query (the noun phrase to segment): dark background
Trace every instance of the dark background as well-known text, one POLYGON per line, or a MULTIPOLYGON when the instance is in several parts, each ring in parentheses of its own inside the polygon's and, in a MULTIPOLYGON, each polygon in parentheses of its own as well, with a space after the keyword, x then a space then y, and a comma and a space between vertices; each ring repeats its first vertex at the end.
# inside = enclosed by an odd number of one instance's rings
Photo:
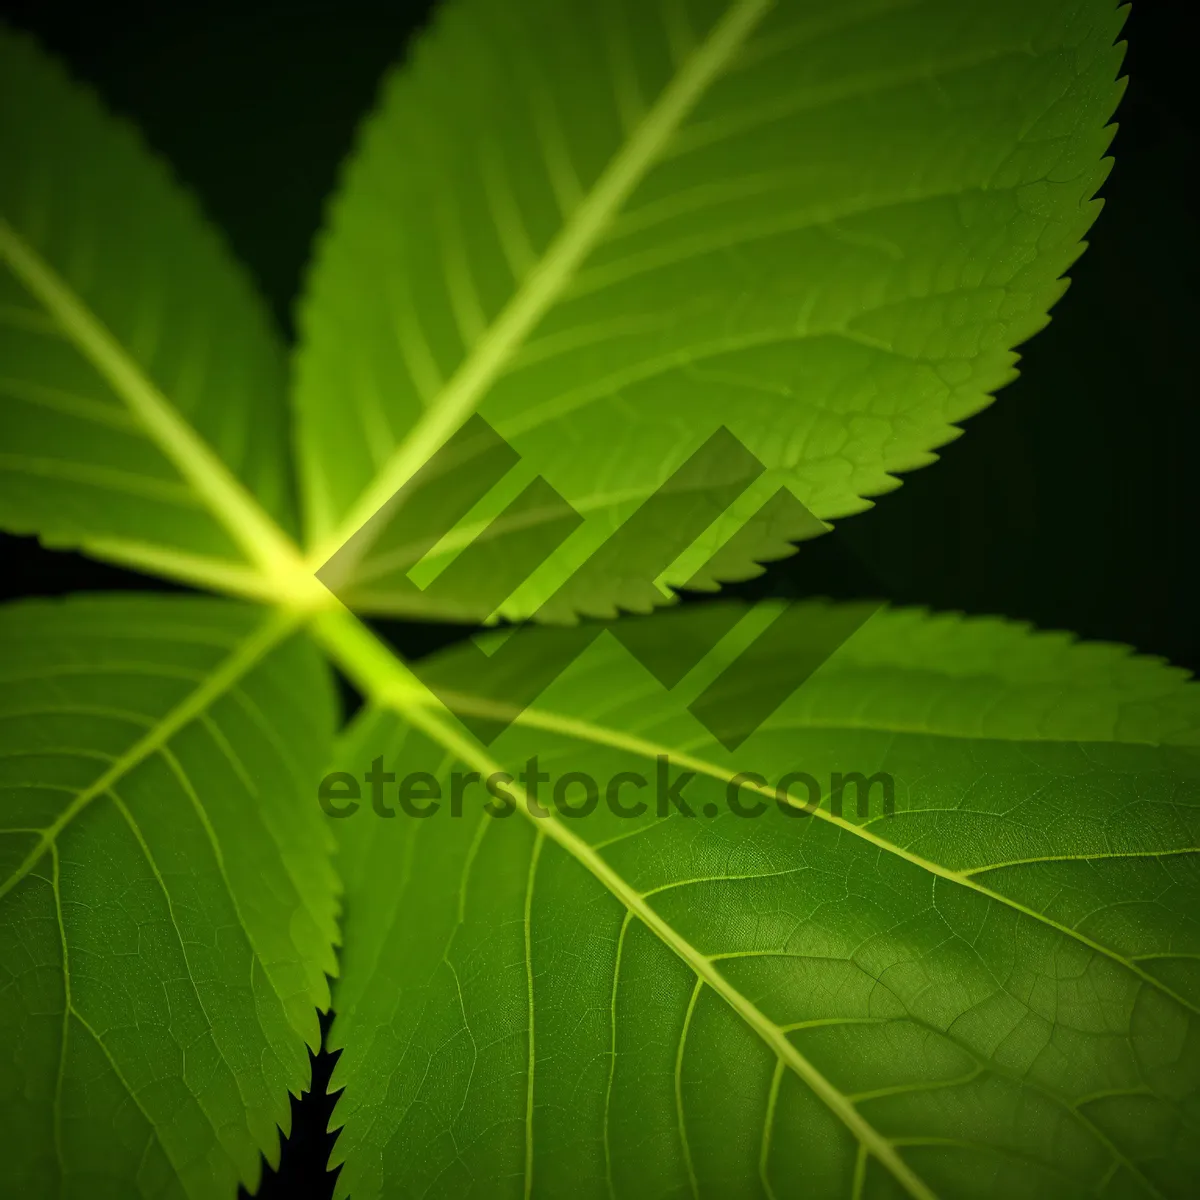
MULTIPOLYGON (((1192 563, 1200 538, 1200 508, 1194 500, 1198 414, 1195 359, 1200 319, 1200 234, 1190 201, 1199 156, 1188 1, 1141 0, 1127 21, 1129 89, 1122 106, 1105 209, 1049 327, 1028 345, 1021 376, 944 451, 941 464, 904 477, 904 487, 742 591, 783 594, 884 595, 897 602, 1004 615, 1128 644, 1200 672, 1192 563)), ((37 35, 118 111, 132 118, 196 193, 259 282, 287 332, 312 238, 361 115, 371 106, 381 75, 427 18, 432 4, 359 0, 175 3, 124 0, 83 6, 58 0, 0 0, 0 15, 37 35)), ((2 534, 6 596, 164 585, 2 534)), ((329 1196, 332 1176, 326 1176, 329 1055, 316 1062, 315 1094, 294 1104, 294 1129, 278 1174, 267 1172, 261 1196, 329 1196)), ((410 654, 446 641, 452 630, 411 628, 390 630, 410 654)))

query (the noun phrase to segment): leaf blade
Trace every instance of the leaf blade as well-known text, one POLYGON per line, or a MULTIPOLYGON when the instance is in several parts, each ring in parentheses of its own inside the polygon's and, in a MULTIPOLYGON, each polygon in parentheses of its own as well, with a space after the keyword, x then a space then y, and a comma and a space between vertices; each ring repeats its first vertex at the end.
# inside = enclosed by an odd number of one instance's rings
POLYGON ((9 606, 0 617, 10 695, 0 707, 0 785, 6 803, 1 967, 9 993, 0 1015, 9 1052, 0 1102, 16 1135, 2 1170, 8 1186, 39 1194, 85 1186, 80 1179, 130 1195, 227 1196, 240 1181, 256 1187, 263 1154, 277 1162, 279 1130, 289 1128, 288 1090, 298 1093, 309 1080, 306 1047, 320 1043, 315 1009, 329 1003, 324 973, 335 971, 336 887, 321 829, 295 798, 327 753, 334 720, 328 679, 287 618, 256 621, 249 611, 205 600, 100 598, 9 606))
MULTIPOLYGON (((670 5, 673 23, 649 9, 546 3, 526 16, 479 0, 447 8, 404 72, 393 75, 351 167, 321 245, 304 309, 296 391, 302 478, 321 563, 380 507, 474 407, 589 523, 499 612, 524 617, 708 436, 725 423, 768 468, 768 479, 663 578, 676 587, 782 483, 822 520, 857 511, 958 434, 957 425, 1014 376, 1012 347, 1041 328, 1095 211, 1120 53, 1111 48, 1120 20, 1110 7, 952 6, 861 4, 830 15, 802 5, 775 5, 751 32, 748 5, 670 5), (661 153, 565 268, 557 249, 668 102, 673 89, 741 14, 747 36, 656 145, 661 153), (523 290, 548 261, 561 291, 522 308, 523 290), (498 328, 510 354, 501 366, 492 337, 498 328)), ((447 536, 475 534, 504 508, 498 495, 447 536)), ((729 577, 753 575, 756 562, 786 552, 775 535, 729 577)), ((396 614, 423 612, 410 590, 391 599, 396 614)), ((420 564, 436 573, 456 552, 449 544, 420 564)), ((588 614, 612 616, 609 598, 598 595, 588 614)))
MULTIPOLYGON (((929 1195, 1035 1194, 1187 1195, 1186 1106, 1200 1079, 1194 1053, 1171 1051, 1200 1012, 1198 980, 1181 968, 1200 943, 1187 898, 1200 887, 1196 686, 1158 664, 1001 624, 882 614, 822 668, 735 760, 701 737, 681 697, 668 702, 614 644, 601 641, 548 691, 542 708, 572 719, 516 724, 495 743, 492 756, 514 776, 532 751, 552 778, 581 768, 602 781, 669 751, 679 770, 696 770, 691 806, 717 800, 735 769, 750 766, 771 780, 798 765, 823 778, 827 768, 892 771, 899 800, 894 817, 830 813, 828 787, 815 820, 615 819, 601 809, 584 820, 494 821, 470 806, 464 820, 378 821, 368 812, 337 824, 351 917, 338 1010, 342 1186, 360 1194, 471 1194, 472 1180, 504 1179, 503 1194, 522 1190, 524 1071, 525 966, 516 946, 532 844, 542 829, 557 849, 542 853, 531 940, 538 1007, 533 1189, 602 1195, 687 1194, 693 1172, 702 1190, 724 1195, 837 1194, 886 1188, 871 1137, 842 1139, 822 1116, 846 1106, 870 1125, 929 1195), (998 710, 982 733, 952 706, 928 710, 944 731, 895 733, 884 722, 839 725, 849 695, 872 698, 864 670, 904 688, 897 661, 925 688, 930 667, 943 676, 943 694, 985 705, 981 683, 990 667, 998 710), (1087 696, 1106 677, 1123 717, 1102 701, 1068 727, 1043 727, 1038 697, 1087 696), (765 1057, 740 1039, 753 1008, 810 1067, 775 1076, 783 1044, 765 1057), (587 871, 552 866, 569 823, 587 871), (1013 848, 1076 848, 1073 862, 1029 854, 1005 877, 1013 848), (622 972, 630 993, 605 1021, 622 972), (1023 725, 1005 710, 1004 693, 1027 714, 1023 725), (386 873, 403 846, 404 876, 386 873)), ((342 761, 349 770, 383 752, 389 770, 429 770, 447 784, 452 765, 486 771, 481 755, 417 717, 377 713, 361 722, 342 761)))
POLYGON ((260 301, 187 197, 122 122, 114 120, 27 39, 6 29, 0 32, 5 120, 0 129, 0 262, 1 349, 4 355, 5 480, 3 521, 14 532, 37 533, 51 544, 102 550, 109 541, 187 553, 228 566, 247 557, 258 566, 276 566, 290 557, 284 530, 294 528, 286 423, 283 354, 260 301), (129 501, 150 491, 170 509, 129 501), (60 480, 56 490, 38 484, 46 472, 60 480))

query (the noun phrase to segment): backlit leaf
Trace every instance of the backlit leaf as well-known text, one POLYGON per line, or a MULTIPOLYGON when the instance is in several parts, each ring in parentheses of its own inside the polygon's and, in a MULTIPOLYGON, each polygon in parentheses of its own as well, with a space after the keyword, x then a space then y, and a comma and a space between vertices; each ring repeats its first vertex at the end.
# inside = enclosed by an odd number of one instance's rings
MULTIPOLYGON (((621 820, 603 803, 587 818, 486 816, 478 783, 465 788, 461 820, 451 814, 451 772, 490 769, 478 747, 379 709, 361 718, 343 746, 339 765, 361 777, 377 756, 398 775, 426 770, 441 780, 447 802, 429 818, 375 816, 364 784, 361 811, 335 823, 347 896, 343 975, 335 990, 340 1188, 352 1196, 799 1197, 1189 1197, 1197 1178, 1200 984, 1200 688, 1159 662, 1002 623, 899 612, 878 613, 732 755, 688 713, 689 680, 668 694, 612 639, 604 636, 489 748, 493 765, 516 776, 536 753, 544 803, 567 771, 588 773, 601 792, 623 770, 642 775, 648 813, 621 820), (789 770, 810 773, 822 796, 812 815, 777 807, 773 789, 789 770), (891 775, 895 810, 888 815, 878 780, 864 812, 852 787, 836 812, 834 772, 891 775), (667 755, 693 815, 655 812, 656 756, 667 755), (763 802, 756 820, 732 812, 726 782, 738 771, 758 772, 767 786, 739 792, 744 808, 763 802)), ((661 639, 684 637, 697 609, 655 616, 661 639)))
POLYGON ((329 1006, 325 974, 334 972, 336 892, 326 838, 306 794, 329 752, 334 712, 327 671, 285 620, 215 600, 100 598, 12 605, 0 611, 0 806, 0 1123, 6 1131, 0 1190, 13 1196, 233 1198, 239 1180, 256 1187, 263 1155, 278 1162, 278 1129, 290 1128, 288 1095, 309 1085, 308 1048, 320 1044, 316 1008, 329 1006))
MULTIPOLYGON (((522 463, 463 519, 445 513, 445 539, 419 569, 423 585, 539 474, 586 520, 500 611, 526 616, 718 427, 725 425, 768 471, 664 578, 679 585, 782 485, 822 520, 856 512, 922 464, 1014 374, 1014 347, 1043 326, 1095 213, 1118 88, 1120 12, 1110 0, 848 0, 662 0, 595 4, 579 0, 450 0, 386 86, 330 213, 304 303, 296 394, 301 482, 310 534, 329 556, 398 490, 475 411, 518 451, 522 463)), ((722 575, 742 579, 812 529, 766 529, 722 575)), ((613 596, 601 588, 546 618, 611 614, 613 596)), ((445 600, 409 592, 390 597, 394 612, 446 611, 445 600)), ((486 573, 482 563, 458 583, 465 596, 486 573)), ((414 566, 402 556, 389 564, 395 576, 414 566)), ((387 593, 387 573, 375 575, 372 593, 387 593)))
POLYGON ((124 123, 103 112, 93 96, 71 81, 26 38, 0 26, 0 524, 10 532, 36 533, 49 545, 74 547, 147 569, 194 576, 197 559, 233 565, 249 556, 266 560, 279 539, 271 520, 291 530, 293 502, 285 407, 283 353, 258 297, 190 199, 124 123))

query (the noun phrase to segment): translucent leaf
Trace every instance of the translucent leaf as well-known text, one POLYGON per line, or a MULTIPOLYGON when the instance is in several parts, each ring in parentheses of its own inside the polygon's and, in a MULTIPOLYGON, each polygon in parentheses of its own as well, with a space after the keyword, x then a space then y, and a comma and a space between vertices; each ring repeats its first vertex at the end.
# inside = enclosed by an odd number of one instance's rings
MULTIPOLYGON (((335 823, 347 893, 344 971, 335 991, 340 1195, 389 1196, 1047 1197, 1189 1197, 1200 1167, 1196 1134, 1200 999, 1200 689, 1182 673, 1113 645, 1083 645, 1002 622, 879 612, 731 755, 686 707, 739 649, 728 640, 669 693, 612 638, 601 637, 482 754, 476 744, 419 714, 370 710, 349 734, 338 761, 360 779, 377 757, 398 776, 426 770, 442 783, 442 809, 420 820, 399 811, 397 782, 382 789, 391 819, 377 816, 364 783, 359 811, 335 823), (517 775, 518 812, 490 817, 482 785, 468 782, 453 817, 453 771, 517 775), (589 775, 602 799, 588 816, 567 818, 551 799, 569 771, 589 775), (521 815, 521 775, 535 754, 546 817, 521 815), (620 819, 605 798, 618 774, 630 771, 618 800, 648 802, 645 814, 620 819), (661 770, 690 810, 659 810, 661 770), (876 781, 837 788, 836 772, 876 781), (794 775, 784 804, 775 791, 790 771, 794 775)), ((705 613, 695 608, 649 617, 662 641, 686 642, 705 613)), ((578 777, 563 796, 578 809, 588 792, 578 777)), ((829 611, 807 605, 815 630, 829 611)))
POLYGON ((288 1091, 298 1094, 309 1081, 308 1048, 320 1044, 316 1008, 329 1006, 326 974, 335 971, 336 893, 327 837, 308 798, 312 780, 329 754, 334 710, 328 674, 305 641, 290 636, 287 621, 213 600, 114 597, 20 604, 0 610, 4 690, 0 705, 0 1116, 6 1134, 0 1188, 6 1195, 232 1198, 239 1181, 256 1188, 263 1154, 278 1162, 279 1133, 290 1124, 288 1091))
MULTIPOLYGON (((783 486, 822 520, 856 512, 922 464, 1014 374, 1014 347, 1042 327, 1095 215, 1116 98, 1121 14, 1111 0, 855 1, 844 3, 690 0, 593 4, 578 0, 451 0, 387 84, 332 209, 304 302, 296 394, 301 482, 310 533, 327 558, 386 504, 473 412, 515 449, 521 463, 465 516, 446 510, 416 576, 424 587, 474 538, 500 539, 489 558, 503 558, 513 529, 488 524, 539 475, 586 520, 499 609, 506 617, 528 616, 688 456, 724 425, 768 470, 662 579, 678 586, 783 486)), ((415 564, 396 556, 371 582, 376 608, 404 613, 453 611, 444 593, 387 587, 415 564)), ((722 579, 744 578, 812 529, 767 528, 722 563, 722 579)), ((600 589, 544 619, 611 614, 613 597, 600 589)), ((488 575, 486 553, 455 580, 460 602, 488 575)), ((554 504, 541 505, 545 521, 561 519, 554 504)))
POLYGON ((76 547, 143 568, 194 576, 196 560, 231 564, 249 557, 265 560, 280 538, 271 521, 293 529, 283 353, 260 301, 194 205, 124 123, 113 118, 27 39, 0 27, 0 523, 8 531, 37 534, 49 545, 76 547))

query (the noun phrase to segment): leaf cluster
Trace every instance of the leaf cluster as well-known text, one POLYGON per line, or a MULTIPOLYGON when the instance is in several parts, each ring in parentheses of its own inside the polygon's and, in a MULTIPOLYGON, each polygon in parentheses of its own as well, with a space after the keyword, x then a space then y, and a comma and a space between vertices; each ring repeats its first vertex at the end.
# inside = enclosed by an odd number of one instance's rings
MULTIPOLYGON (((778 613, 769 606, 672 606, 684 582, 714 591, 793 551, 813 526, 759 519, 781 488, 824 523, 862 511, 949 440, 1015 374, 1016 347, 1045 324, 1096 213, 1119 86, 1121 12, 1108 0, 781 0, 447 1, 369 117, 319 238, 292 349, 282 346, 253 287, 185 192, 131 130, 23 35, 0 28, 0 527, 213 594, 25 601, 0 610, 0 1126, 9 1132, 0 1178, 4 1194, 227 1198, 274 1162, 320 1035, 316 1011, 335 1009, 339 1196, 478 1196, 1187 1196, 1198 1173, 1200 690, 1162 662, 1001 621, 882 609, 733 751, 689 707, 778 613), (637 620, 662 644, 701 639, 713 616, 729 634, 667 690, 612 636, 599 636, 486 748, 316 576, 473 416, 482 417, 515 452, 513 469, 456 519, 422 513, 438 540, 381 542, 355 566, 374 611, 433 620, 637 620), (535 756, 548 773, 683 772, 691 807, 717 815, 490 815, 473 799, 458 819, 326 819, 314 795, 328 769, 516 776, 535 756), (562 582, 722 425, 766 470, 633 605, 618 571, 566 593, 562 582), (799 769, 822 781, 852 770, 894 781, 894 812, 838 805, 827 787, 812 809, 746 820, 726 804, 731 782, 774 802, 773 780, 799 769), (553 509, 498 521, 539 477, 583 519, 517 588, 476 612, 490 574, 553 509), (368 697, 362 713, 341 729, 333 670, 368 697)), ((790 651, 811 661, 838 609, 815 600, 797 608, 790 651)), ((496 692, 473 696, 471 647, 435 665, 485 717, 496 692)), ((512 671, 544 672, 561 629, 525 637, 512 671)), ((761 687, 791 662, 758 662, 761 687)))

